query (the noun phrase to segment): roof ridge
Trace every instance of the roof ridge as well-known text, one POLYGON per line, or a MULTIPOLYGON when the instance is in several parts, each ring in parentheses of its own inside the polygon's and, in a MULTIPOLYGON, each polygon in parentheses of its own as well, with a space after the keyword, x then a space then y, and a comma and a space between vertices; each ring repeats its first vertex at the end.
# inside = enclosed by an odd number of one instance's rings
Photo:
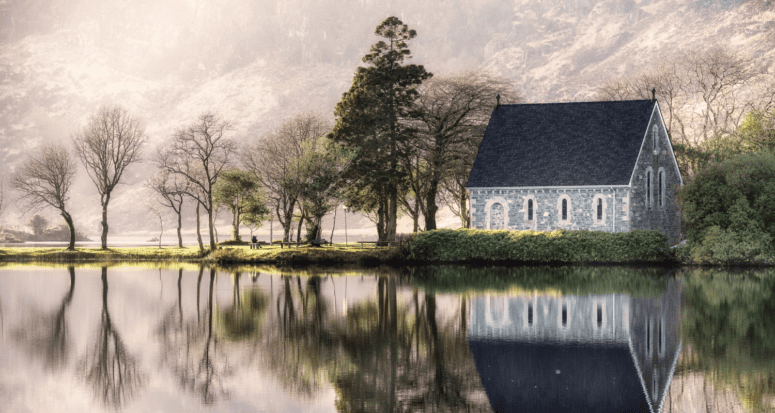
POLYGON ((526 103, 504 104, 500 104, 500 107, 509 106, 526 106, 553 105, 562 105, 585 104, 611 104, 615 103, 619 104, 624 103, 647 102, 654 102, 649 99, 632 99, 630 100, 624 100, 602 101, 586 101, 564 102, 542 102, 526 103))

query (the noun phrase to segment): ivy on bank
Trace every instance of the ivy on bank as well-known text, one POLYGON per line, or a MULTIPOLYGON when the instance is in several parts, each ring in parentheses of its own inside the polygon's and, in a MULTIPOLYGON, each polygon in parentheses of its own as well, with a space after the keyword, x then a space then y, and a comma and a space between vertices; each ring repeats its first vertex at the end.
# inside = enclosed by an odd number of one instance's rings
POLYGON ((549 232, 527 231, 463 229, 455 230, 442 229, 417 233, 408 244, 408 254, 410 259, 435 262, 505 261, 524 263, 574 263, 591 262, 614 263, 670 263, 676 261, 669 250, 666 236, 658 231, 644 230, 636 230, 625 233, 611 233, 582 230, 578 231, 558 230, 549 232))

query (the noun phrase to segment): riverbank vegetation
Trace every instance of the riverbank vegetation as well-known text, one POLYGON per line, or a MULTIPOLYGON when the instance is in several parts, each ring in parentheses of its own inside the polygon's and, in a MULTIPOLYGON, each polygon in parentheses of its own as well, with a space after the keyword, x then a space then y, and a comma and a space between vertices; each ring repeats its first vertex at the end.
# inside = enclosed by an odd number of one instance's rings
POLYGON ((775 155, 768 151, 754 153, 744 153, 710 164, 685 185, 679 193, 688 244, 677 252, 684 261, 700 264, 733 265, 775 264, 775 210, 773 206, 775 199, 775 155))
POLYGON ((413 259, 432 262, 501 262, 533 264, 582 263, 615 263, 620 264, 637 263, 661 264, 674 262, 674 258, 668 247, 666 236, 658 231, 650 231, 638 230, 625 233, 609 233, 594 231, 577 231, 557 230, 549 232, 532 231, 484 230, 442 230, 420 232, 408 243, 408 256, 413 259))
POLYGON ((402 265, 452 262, 457 263, 556 264, 601 263, 629 264, 634 263, 659 264, 675 264, 674 258, 667 246, 667 241, 664 235, 656 231, 637 231, 615 234, 587 231, 556 231, 550 232, 512 231, 456 230, 441 230, 418 233, 398 247, 362 247, 358 244, 337 244, 321 247, 306 245, 282 248, 278 245, 266 245, 259 249, 251 249, 245 244, 228 243, 213 250, 200 250, 195 247, 171 247, 115 248, 104 250, 83 247, 70 252, 57 248, 0 248, 0 261, 46 261, 67 262, 90 261, 178 261, 219 264, 339 265, 344 264, 377 265, 381 264, 402 265))

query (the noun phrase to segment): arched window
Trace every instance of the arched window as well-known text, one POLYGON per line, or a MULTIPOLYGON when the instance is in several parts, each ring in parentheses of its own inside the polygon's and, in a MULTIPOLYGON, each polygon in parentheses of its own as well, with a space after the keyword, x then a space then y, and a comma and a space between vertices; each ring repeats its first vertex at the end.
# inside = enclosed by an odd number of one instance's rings
POLYGON ((663 179, 664 172, 660 170, 658 173, 658 206, 661 207, 664 205, 663 200, 663 183, 664 183, 663 179))
POLYGON ((528 201, 528 217, 527 219, 531 221, 533 220, 533 201, 534 200, 530 199, 528 201))
POLYGON ((504 229, 505 225, 504 208, 500 203, 495 203, 491 205, 490 216, 490 229, 504 229))
POLYGON ((652 179, 651 170, 646 171, 646 203, 647 207, 651 207, 652 203, 652 179))
POLYGON ((603 203, 601 198, 598 198, 597 203, 597 220, 602 220, 603 214, 603 203))
POLYGON ((567 220, 567 199, 563 199, 561 208, 562 210, 561 212, 562 220, 567 220))

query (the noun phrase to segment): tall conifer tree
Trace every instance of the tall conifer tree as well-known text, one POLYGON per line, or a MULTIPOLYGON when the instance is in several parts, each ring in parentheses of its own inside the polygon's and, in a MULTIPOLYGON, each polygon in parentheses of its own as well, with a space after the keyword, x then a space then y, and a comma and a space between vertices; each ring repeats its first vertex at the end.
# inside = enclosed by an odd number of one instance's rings
POLYGON ((399 191, 405 190, 407 174, 402 161, 411 149, 409 142, 416 133, 406 121, 413 116, 412 104, 418 95, 416 87, 432 76, 422 65, 406 65, 402 63, 411 56, 406 42, 417 34, 396 17, 389 17, 376 28, 375 34, 385 39, 373 44, 370 51, 363 59, 367 66, 358 68, 351 87, 335 107, 336 124, 329 137, 353 153, 354 158, 343 173, 349 195, 347 203, 353 208, 366 212, 377 211, 377 225, 379 240, 390 240, 395 238, 399 191))

